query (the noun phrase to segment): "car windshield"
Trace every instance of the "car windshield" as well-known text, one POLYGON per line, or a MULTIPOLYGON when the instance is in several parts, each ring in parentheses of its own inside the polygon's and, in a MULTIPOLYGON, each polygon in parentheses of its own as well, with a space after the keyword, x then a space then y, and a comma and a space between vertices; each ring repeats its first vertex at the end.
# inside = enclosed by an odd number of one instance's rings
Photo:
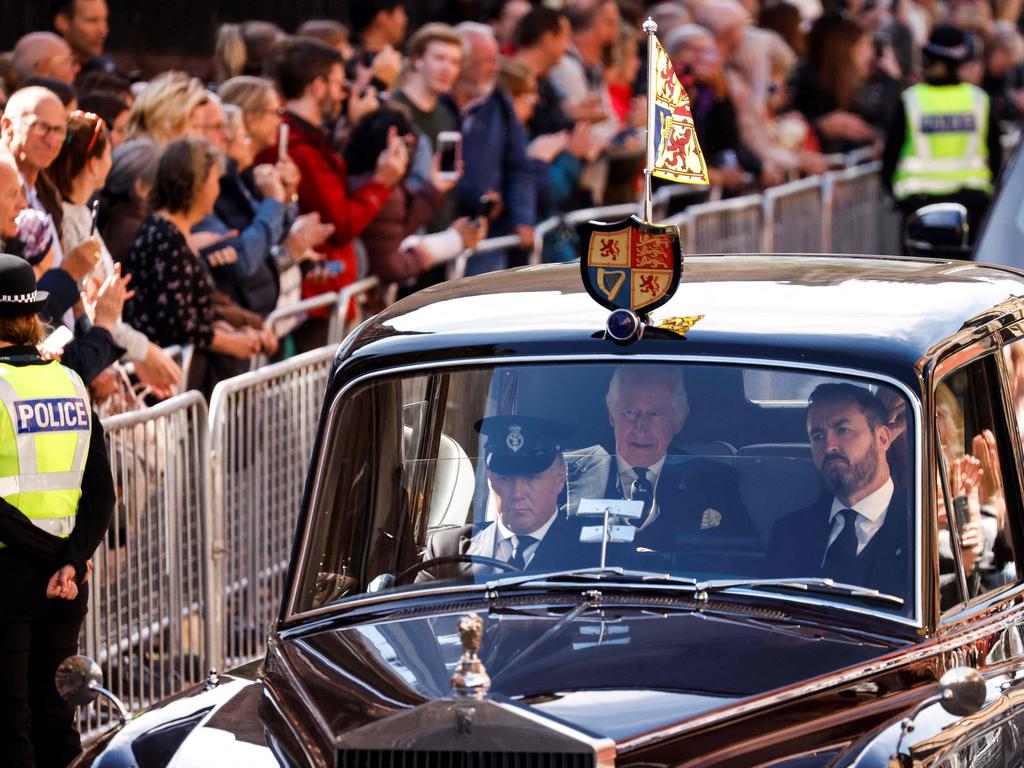
POLYGON ((580 581, 605 578, 652 588, 687 589, 697 583, 726 591, 749 589, 913 616, 915 554, 913 411, 896 388, 868 379, 768 367, 694 363, 544 363, 438 369, 372 379, 347 391, 333 410, 291 609, 299 613, 355 598, 469 584, 528 585, 556 572, 580 581))

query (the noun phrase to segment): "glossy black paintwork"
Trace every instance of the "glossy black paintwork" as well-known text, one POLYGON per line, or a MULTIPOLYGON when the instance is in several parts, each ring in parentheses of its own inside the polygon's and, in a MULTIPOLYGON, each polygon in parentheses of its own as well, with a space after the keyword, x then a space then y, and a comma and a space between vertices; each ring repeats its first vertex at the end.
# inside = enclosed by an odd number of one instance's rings
POLYGON ((608 311, 594 303, 579 284, 577 265, 542 266, 460 280, 422 291, 394 305, 362 327, 345 352, 344 371, 338 371, 343 359, 337 360, 331 393, 351 377, 385 364, 392 366, 430 360, 530 354, 648 354, 747 357, 821 363, 889 374, 915 388, 914 365, 935 345, 960 330, 968 320, 1024 291, 1024 278, 1011 269, 958 262, 915 259, 821 256, 688 256, 679 289, 671 302, 652 313, 652 326, 668 317, 704 315, 683 338, 649 327, 640 341, 622 347, 603 338, 608 311))
MULTIPOLYGON (((486 621, 480 656, 492 679, 491 694, 522 702, 573 726, 620 741, 760 694, 885 655, 908 643, 834 631, 767 611, 733 605, 729 611, 720 606, 699 609, 633 600, 630 606, 615 603, 587 611, 526 655, 519 655, 548 631, 571 606, 563 605, 550 612, 538 607, 489 613, 484 602, 475 608, 486 621), (764 664, 770 651, 772 664, 764 664)), ((462 611, 449 611, 325 629, 294 637, 282 646, 282 655, 293 669, 300 669, 306 696, 339 735, 403 707, 451 695, 450 676, 461 649, 455 628, 462 611), (355 701, 339 702, 338 689, 354 678, 360 681, 355 701)))

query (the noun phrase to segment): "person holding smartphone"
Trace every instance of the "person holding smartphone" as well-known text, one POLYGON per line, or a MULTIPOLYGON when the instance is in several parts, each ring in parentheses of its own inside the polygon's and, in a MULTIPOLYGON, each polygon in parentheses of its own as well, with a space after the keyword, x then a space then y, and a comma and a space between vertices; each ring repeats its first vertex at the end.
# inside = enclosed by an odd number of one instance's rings
MULTIPOLYGON (((453 258, 464 250, 475 246, 486 234, 486 218, 461 217, 440 233, 416 240, 414 247, 402 246, 406 239, 420 230, 436 213, 459 178, 460 170, 455 150, 451 151, 451 170, 444 170, 444 151, 440 149, 433 155, 431 179, 414 191, 401 181, 394 187, 378 215, 363 232, 361 241, 367 254, 370 274, 378 277, 383 284, 413 280, 428 269, 453 258)), ((373 161, 384 149, 390 133, 405 136, 413 146, 416 141, 411 120, 404 110, 394 105, 370 115, 355 128, 345 154, 351 175, 350 184, 357 188, 374 173, 373 161)))
MULTIPOLYGON (((385 149, 375 158, 372 176, 364 185, 349 190, 347 164, 333 149, 321 126, 337 118, 344 98, 345 76, 341 57, 336 49, 318 41, 296 38, 278 49, 273 68, 278 85, 285 99, 285 110, 281 119, 289 128, 288 155, 299 168, 298 204, 301 211, 318 213, 323 223, 333 225, 334 231, 318 250, 325 256, 323 262, 307 267, 302 293, 307 296, 338 290, 361 277, 354 241, 377 216, 395 186, 405 174, 409 159, 408 146, 397 133, 389 134, 385 149)), ((311 319, 294 333, 299 350, 313 349, 326 343, 327 310, 311 311, 311 319)), ((276 161, 279 148, 275 145, 264 150, 256 159, 257 164, 276 161)))

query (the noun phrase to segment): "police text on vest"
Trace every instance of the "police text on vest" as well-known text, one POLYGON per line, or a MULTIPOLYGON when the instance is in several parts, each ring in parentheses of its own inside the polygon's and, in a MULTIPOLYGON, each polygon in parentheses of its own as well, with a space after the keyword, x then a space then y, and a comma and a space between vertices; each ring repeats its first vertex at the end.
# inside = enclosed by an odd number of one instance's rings
POLYGON ((66 431, 88 431, 90 427, 90 413, 83 398, 45 398, 47 399, 21 400, 13 402, 17 424, 18 434, 66 431))

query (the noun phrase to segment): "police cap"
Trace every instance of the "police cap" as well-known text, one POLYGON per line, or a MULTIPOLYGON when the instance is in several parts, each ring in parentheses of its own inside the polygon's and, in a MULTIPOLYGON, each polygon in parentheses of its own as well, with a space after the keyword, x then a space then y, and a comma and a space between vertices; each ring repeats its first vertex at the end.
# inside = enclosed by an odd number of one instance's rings
POLYGON ((13 255, 0 253, 0 315, 10 317, 34 315, 41 311, 48 297, 48 292, 37 290, 35 277, 32 267, 22 258, 13 255))
POLYGON ((947 24, 940 24, 934 28, 928 41, 923 48, 924 54, 934 59, 946 61, 956 64, 968 61, 974 56, 972 40, 965 31, 953 25, 947 24))
POLYGON ((534 475, 546 470, 560 453, 562 442, 569 430, 565 425, 546 419, 522 415, 488 417, 476 423, 476 429, 487 438, 484 449, 486 469, 498 474, 507 475, 534 475))

